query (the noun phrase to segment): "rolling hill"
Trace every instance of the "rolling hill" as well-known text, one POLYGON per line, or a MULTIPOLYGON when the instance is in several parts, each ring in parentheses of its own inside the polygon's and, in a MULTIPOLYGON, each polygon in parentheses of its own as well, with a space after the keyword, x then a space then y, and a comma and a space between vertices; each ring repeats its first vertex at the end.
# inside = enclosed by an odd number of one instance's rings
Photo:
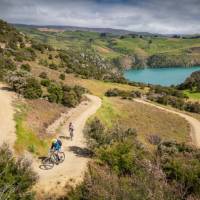
POLYGON ((155 67, 167 67, 174 66, 172 67, 187 66, 185 67, 200 65, 200 39, 198 35, 178 36, 177 35, 171 36, 165 36, 156 34, 129 32, 121 30, 105 29, 92 29, 88 28, 66 27, 47 26, 47 27, 28 26, 16 25, 17 29, 30 35, 30 37, 37 41, 52 45, 58 49, 79 48, 86 48, 84 47, 95 49, 97 53, 117 66, 125 68, 155 67))

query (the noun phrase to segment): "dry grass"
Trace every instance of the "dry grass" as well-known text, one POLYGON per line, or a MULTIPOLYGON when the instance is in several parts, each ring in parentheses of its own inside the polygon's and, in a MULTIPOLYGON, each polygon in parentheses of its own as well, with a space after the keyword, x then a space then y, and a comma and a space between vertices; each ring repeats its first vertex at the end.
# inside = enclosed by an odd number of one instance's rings
POLYGON ((68 109, 65 107, 64 106, 53 103, 43 100, 27 100, 26 102, 28 109, 28 111, 26 115, 26 119, 25 119, 28 126, 34 132, 40 135, 41 136, 45 136, 45 131, 47 127, 60 117, 61 113, 66 112, 67 112, 68 109))
POLYGON ((72 74, 66 74, 66 76, 65 81, 61 81, 59 78, 60 72, 56 70, 53 70, 43 66, 41 66, 34 62, 31 62, 32 69, 32 73, 36 76, 39 76, 40 73, 44 71, 47 73, 49 78, 53 80, 62 82, 71 86, 75 85, 79 85, 84 87, 90 91, 93 94, 100 97, 103 97, 105 93, 108 89, 115 88, 119 88, 117 89, 132 91, 130 90, 139 89, 136 87, 130 86, 128 85, 115 83, 105 82, 97 80, 91 79, 82 79, 72 74))
POLYGON ((118 113, 121 113, 116 120, 118 120, 119 124, 125 127, 131 127, 137 129, 139 139, 146 144, 149 145, 148 138, 151 135, 157 135, 164 139, 175 140, 182 142, 190 142, 189 133, 189 125, 185 120, 178 116, 174 114, 163 111, 153 107, 142 104, 132 101, 127 100, 123 100, 119 98, 110 98, 109 100, 112 105, 112 107, 118 110, 118 113))
POLYGON ((55 120, 59 117, 62 112, 66 112, 67 110, 68 109, 60 105, 50 103, 44 100, 27 100, 25 101, 19 100, 15 103, 16 109, 17 111, 15 115, 16 127, 17 141, 16 139, 15 148, 16 152, 20 154, 24 152, 25 150, 38 155, 44 155, 48 152, 49 144, 50 146, 50 141, 54 135, 47 135, 46 132, 46 128, 55 120))

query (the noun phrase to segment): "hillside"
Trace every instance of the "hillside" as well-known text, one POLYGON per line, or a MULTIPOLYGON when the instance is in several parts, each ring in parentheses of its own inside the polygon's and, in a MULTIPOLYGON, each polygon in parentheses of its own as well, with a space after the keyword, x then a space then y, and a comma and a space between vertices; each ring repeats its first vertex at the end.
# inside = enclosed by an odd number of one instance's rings
POLYGON ((132 33, 126 34, 121 33, 120 36, 115 35, 111 33, 102 32, 100 33, 95 30, 91 31, 83 30, 64 30, 56 32, 55 29, 38 29, 34 27, 24 26, 16 26, 19 30, 29 34, 31 37, 37 41, 41 41, 47 44, 50 44, 60 49, 75 48, 84 47, 86 46, 95 49, 101 56, 115 64, 115 66, 126 68, 137 67, 144 67, 148 66, 150 67, 191 66, 200 65, 200 39, 198 35, 183 36, 181 37, 176 35, 172 36, 164 36, 157 34, 132 33))
POLYGON ((62 32, 67 31, 83 31, 90 32, 105 33, 109 33, 115 35, 123 35, 134 34, 149 35, 153 35, 152 33, 144 32, 137 32, 126 30, 121 29, 103 28, 90 28, 84 27, 66 26, 62 26, 50 25, 42 26, 34 25, 16 24, 12 24, 16 27, 23 28, 29 28, 41 30, 49 32, 53 31, 57 32, 58 31, 62 32))
MULTIPOLYGON (((0 74, 1 81, 6 83, 8 87, 2 87, 0 93, 2 98, 5 102, 8 95, 16 94, 13 102, 8 98, 9 102, 2 107, 2 116, 6 117, 5 113, 8 108, 16 114, 3 121, 7 124, 16 123, 15 132, 16 138, 14 146, 14 155, 5 147, 0 148, 0 167, 5 176, 1 176, 0 184, 4 197, 10 195, 10 200, 20 199, 41 200, 57 199, 82 200, 117 199, 138 200, 144 199, 153 200, 188 200, 200 198, 199 181, 200 164, 196 138, 191 136, 199 134, 200 104, 190 102, 184 92, 174 87, 165 87, 128 82, 122 76, 116 64, 124 60, 131 66, 130 60, 137 54, 143 59, 148 59, 153 55, 168 51, 173 52, 174 48, 179 52, 183 43, 186 49, 194 47, 199 39, 187 39, 155 37, 151 38, 152 44, 149 37, 131 35, 123 36, 114 36, 110 34, 101 34, 93 32, 71 31, 46 32, 26 27, 19 31, 2 21, 1 29, 0 74), (41 168, 42 160, 46 158, 52 139, 58 137, 62 140, 63 146, 62 150, 66 153, 65 161, 48 170, 41 168), (69 122, 74 123, 75 128, 74 137, 71 142, 68 131, 69 122), (17 159, 23 155, 34 163, 32 164, 23 159, 17 159), (164 109, 154 104, 163 104, 164 109), (149 48, 141 45, 150 44, 149 48), (9 187, 3 191, 5 185, 9 187), (177 111, 171 111, 172 107, 177 111), (14 185, 14 189, 8 185, 14 185), (182 117, 189 115, 193 117, 182 117)), ((9 134, 3 134, 8 141, 9 134)), ((196 73, 193 77, 200 77, 196 73)))

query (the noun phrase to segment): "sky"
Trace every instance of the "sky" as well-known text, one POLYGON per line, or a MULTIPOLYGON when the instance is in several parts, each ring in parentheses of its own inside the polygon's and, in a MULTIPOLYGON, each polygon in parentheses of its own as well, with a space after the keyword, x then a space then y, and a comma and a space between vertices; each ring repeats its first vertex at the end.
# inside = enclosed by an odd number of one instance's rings
POLYGON ((0 0, 0 18, 1 18, 11 23, 30 24, 39 25, 63 25, 87 27, 102 28, 109 28, 122 29, 134 31, 145 32, 168 34, 191 34, 200 33, 200 0, 0 0))

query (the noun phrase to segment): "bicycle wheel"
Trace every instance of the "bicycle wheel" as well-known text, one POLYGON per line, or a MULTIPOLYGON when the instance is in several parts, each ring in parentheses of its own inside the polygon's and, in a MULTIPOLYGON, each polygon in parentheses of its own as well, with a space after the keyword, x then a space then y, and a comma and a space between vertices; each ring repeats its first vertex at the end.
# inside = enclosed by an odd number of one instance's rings
POLYGON ((65 159, 65 153, 63 152, 58 152, 59 158, 59 163, 62 163, 65 159))
POLYGON ((51 158, 48 157, 43 160, 42 161, 42 166, 47 170, 52 169, 54 167, 54 163, 51 158))

